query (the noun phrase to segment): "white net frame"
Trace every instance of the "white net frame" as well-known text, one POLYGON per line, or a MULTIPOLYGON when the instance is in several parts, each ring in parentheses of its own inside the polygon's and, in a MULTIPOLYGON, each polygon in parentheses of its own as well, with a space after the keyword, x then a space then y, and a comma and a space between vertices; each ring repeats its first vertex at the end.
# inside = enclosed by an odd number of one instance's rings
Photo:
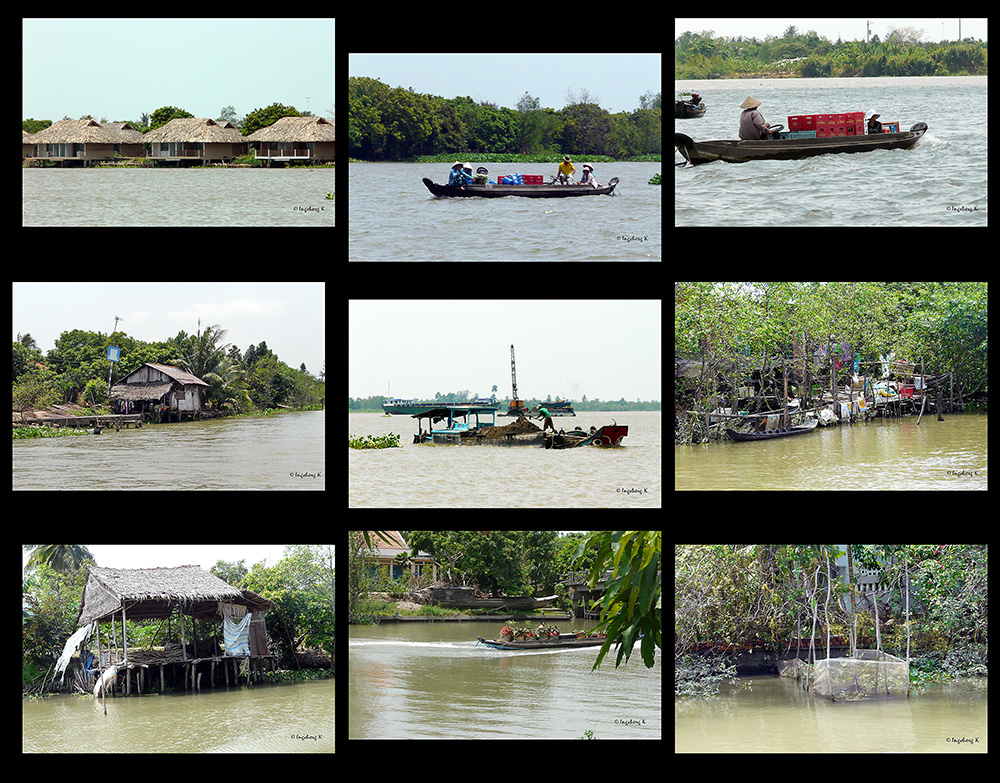
POLYGON ((852 701, 885 698, 907 698, 909 694, 909 678, 908 663, 901 658, 876 650, 857 650, 857 657, 831 658, 816 661, 815 668, 814 694, 835 701, 852 701))

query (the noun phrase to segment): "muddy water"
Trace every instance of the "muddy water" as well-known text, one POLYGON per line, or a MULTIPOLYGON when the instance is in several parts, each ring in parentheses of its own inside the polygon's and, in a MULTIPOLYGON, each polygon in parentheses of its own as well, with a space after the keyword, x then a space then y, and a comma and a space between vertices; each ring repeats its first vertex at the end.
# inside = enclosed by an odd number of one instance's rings
POLYGON ((956 753, 987 752, 987 678, 975 678, 944 685, 929 685, 921 692, 912 692, 910 698, 835 703, 802 691, 795 681, 775 676, 739 678, 748 687, 723 689, 721 697, 705 700, 675 698, 675 751, 680 752, 822 752, 845 753, 868 752, 952 752, 956 753))
POLYGON ((324 443, 325 411, 304 411, 256 418, 222 419, 145 426, 139 429, 105 430, 99 435, 13 441, 13 489, 259 489, 324 490, 326 478, 324 443))
POLYGON ((22 702, 22 751, 27 752, 133 752, 156 753, 190 752, 319 753, 334 752, 334 679, 287 685, 269 685, 150 696, 119 697, 107 700, 107 717, 96 699, 86 696, 57 696, 22 702))

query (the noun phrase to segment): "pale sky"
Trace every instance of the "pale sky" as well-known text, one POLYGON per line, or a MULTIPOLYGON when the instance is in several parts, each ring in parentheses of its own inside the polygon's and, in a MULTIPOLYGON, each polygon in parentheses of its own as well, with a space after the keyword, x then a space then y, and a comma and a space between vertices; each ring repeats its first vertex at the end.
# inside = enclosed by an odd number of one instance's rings
POLYGON ((218 118, 222 108, 231 105, 240 117, 276 102, 329 119, 334 103, 334 18, 242 18, 238 14, 219 18, 173 18, 167 14, 143 18, 22 18, 22 118, 57 120, 91 115, 99 121, 137 121, 141 115, 168 105, 183 109, 200 118, 218 118))
POLYGON ((234 344, 244 353, 251 344, 256 345, 263 340, 279 360, 297 370, 302 362, 313 376, 318 376, 325 360, 325 283, 29 283, 14 282, 12 294, 12 341, 21 333, 30 333, 43 354, 51 349, 62 332, 77 329, 111 334, 115 327, 115 315, 121 316, 116 329, 134 338, 148 342, 163 341, 183 330, 191 335, 197 333, 199 317, 203 328, 217 324, 228 331, 224 342, 234 344))
MULTIPOLYGON (((200 565, 206 572, 219 560, 230 562, 245 560, 248 571, 256 562, 263 562, 270 568, 282 559, 286 545, 222 544, 158 544, 154 545, 85 545, 97 561, 98 566, 112 568, 148 568, 175 567, 185 565, 200 565)), ((30 555, 22 550, 22 569, 30 555)))
MULTIPOLYGON (((881 40, 885 40, 890 28, 912 28, 923 33, 920 40, 924 42, 955 41, 959 36, 959 19, 955 17, 918 18, 904 17, 880 18, 800 18, 784 16, 775 18, 764 17, 742 18, 675 18, 674 39, 686 32, 714 31, 716 37, 734 37, 756 38, 762 41, 768 36, 781 37, 789 26, 795 26, 800 34, 812 30, 832 41, 865 41, 869 23, 872 37, 877 34, 881 40)), ((961 38, 975 38, 988 41, 988 18, 961 18, 961 38)))
POLYGON ((392 397, 431 399, 436 392, 447 393, 465 390, 488 398, 495 383, 498 400, 511 396, 511 343, 515 346, 518 396, 523 399, 552 397, 580 401, 583 395, 604 400, 661 400, 661 302, 657 300, 411 300, 354 300, 349 303, 348 367, 348 397, 386 396, 390 380, 392 397))
MULTIPOLYGON (((399 87, 446 98, 467 97, 514 110, 525 92, 540 100, 542 108, 562 109, 566 104, 569 90, 579 98, 583 89, 587 89, 591 101, 612 113, 639 109, 639 96, 648 92, 656 94, 661 91, 661 54, 656 54, 477 54, 473 53, 403 54, 353 54, 349 54, 349 76, 377 78, 390 87, 399 87)), ((575 31, 568 34, 574 40, 584 33, 575 31)), ((590 48, 581 40, 582 49, 590 48)))

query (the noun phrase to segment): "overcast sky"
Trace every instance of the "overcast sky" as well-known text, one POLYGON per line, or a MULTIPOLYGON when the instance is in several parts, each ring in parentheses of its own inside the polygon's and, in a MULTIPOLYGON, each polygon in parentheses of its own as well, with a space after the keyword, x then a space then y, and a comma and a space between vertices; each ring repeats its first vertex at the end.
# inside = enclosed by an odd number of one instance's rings
POLYGON ((111 334, 115 327, 115 315, 121 316, 116 329, 136 339, 149 342, 164 341, 182 331, 196 335, 200 317, 202 329, 217 324, 228 331, 224 342, 235 344, 244 354, 248 347, 264 341, 280 360, 296 370, 304 362, 307 370, 315 376, 322 370, 325 357, 325 287, 323 283, 197 283, 141 284, 96 282, 92 283, 13 283, 13 304, 12 341, 20 334, 30 333, 42 353, 51 350, 62 332, 76 329, 111 334))
POLYGON ((57 120, 92 115, 96 120, 128 121, 167 105, 178 107, 200 118, 218 118, 222 107, 233 106, 239 117, 276 102, 328 118, 334 102, 334 18, 243 18, 239 16, 178 18, 159 13, 148 18, 22 18, 22 118, 57 120))
MULTIPOLYGON (((638 110, 640 94, 661 92, 661 58, 660 54, 481 54, 470 53, 406 54, 353 54, 349 54, 349 76, 376 78, 391 87, 411 88, 416 92, 451 98, 467 96, 478 102, 486 102, 513 109, 526 92, 540 101, 542 108, 561 109, 567 105, 569 91, 578 99, 586 89, 591 100, 611 113, 638 110)), ((584 34, 578 31, 570 36, 574 41, 584 34)))
POLYGON ((606 400, 661 400, 661 303, 657 300, 479 300, 355 300, 349 304, 349 398, 387 394, 390 381, 392 397, 431 399, 437 391, 443 394, 465 390, 488 398, 495 384, 497 399, 509 398, 511 391, 510 344, 515 346, 518 393, 520 399, 556 397, 578 401, 584 396, 606 400))

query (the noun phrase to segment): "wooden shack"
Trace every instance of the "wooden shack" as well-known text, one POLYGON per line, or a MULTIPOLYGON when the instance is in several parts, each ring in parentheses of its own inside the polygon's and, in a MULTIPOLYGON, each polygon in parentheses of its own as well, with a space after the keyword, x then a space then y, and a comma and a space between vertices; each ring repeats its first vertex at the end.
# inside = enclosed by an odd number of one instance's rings
POLYGON ((104 626, 104 631, 97 636, 97 654, 87 684, 105 679, 105 673, 124 679, 120 684, 125 695, 144 692, 154 685, 157 672, 161 693, 167 684, 188 689, 236 684, 241 676, 258 680, 265 669, 274 670, 277 657, 268 654, 265 615, 275 604, 250 591, 238 589, 194 565, 171 568, 118 569, 90 566, 78 616, 78 627, 104 626), (148 650, 130 646, 125 629, 126 621, 153 621, 152 644, 148 650), (239 627, 243 642, 236 650, 230 644, 231 630, 239 627), (237 663, 247 660, 242 672, 237 663))
POLYGON ((146 363, 118 381, 111 389, 110 397, 116 413, 144 413, 147 419, 157 421, 192 418, 202 411, 201 391, 209 385, 195 376, 179 368, 162 364, 146 363))

